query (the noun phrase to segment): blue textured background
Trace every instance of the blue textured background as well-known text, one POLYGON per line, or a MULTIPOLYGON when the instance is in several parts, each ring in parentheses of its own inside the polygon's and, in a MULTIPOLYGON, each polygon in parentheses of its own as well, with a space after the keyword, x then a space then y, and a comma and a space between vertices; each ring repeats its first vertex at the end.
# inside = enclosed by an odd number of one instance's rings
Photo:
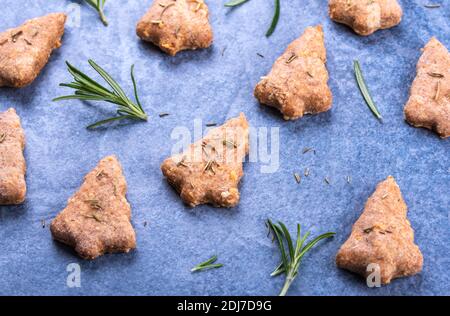
MULTIPOLYGON (((293 232, 297 221, 316 234, 330 230, 338 233, 336 237, 311 251, 303 262, 297 279, 289 292, 293 295, 402 295, 450 294, 449 193, 449 142, 424 129, 411 128, 403 119, 403 107, 408 97, 421 47, 434 35, 450 48, 450 3, 438 0, 432 3, 446 3, 437 9, 425 9, 428 0, 401 1, 405 16, 399 26, 365 38, 357 36, 346 27, 329 21, 326 0, 282 1, 282 14, 276 32, 268 40, 264 35, 273 14, 273 1, 253 0, 234 10, 223 8, 223 1, 208 1, 215 38, 212 48, 169 57, 135 36, 135 25, 152 1, 110 1, 105 6, 111 26, 104 28, 94 11, 83 4, 81 28, 67 28, 62 47, 54 53, 45 69, 32 85, 20 90, 0 88, 0 110, 15 107, 22 119, 27 138, 26 152, 28 193, 25 205, 0 208, 0 294, 82 294, 277 295, 284 279, 268 276, 279 260, 279 252, 266 236, 264 222, 268 217, 286 222, 293 232), (173 142, 169 136, 173 128, 184 125, 193 131, 193 119, 219 123, 244 111, 253 127, 281 127, 280 169, 274 174, 261 174, 259 163, 245 163, 240 206, 230 210, 203 206, 192 209, 186 207, 162 177, 159 165, 170 153, 173 142), (368 289, 363 279, 335 267, 334 257, 378 182, 391 173, 397 179, 409 208, 409 216, 416 233, 416 241, 424 254, 424 269, 420 275, 396 280, 390 285, 377 289, 368 289), (104 155, 116 154, 122 163, 129 187, 128 198, 132 206, 133 222, 137 235, 137 250, 128 254, 106 255, 92 262, 80 260, 72 250, 51 240, 48 224, 79 186, 84 176, 104 155), (306 26, 323 23, 328 55, 328 67, 334 100, 332 111, 285 123, 277 112, 258 105, 252 94, 253 88, 289 43, 300 35, 306 26), (67 92, 57 84, 70 80, 64 64, 65 59, 92 74, 86 63, 92 57, 109 72, 131 93, 129 67, 134 62, 142 102, 150 117, 149 122, 89 131, 83 127, 112 113, 113 109, 97 103, 87 104, 76 101, 54 104, 51 99, 67 92), (384 119, 382 124, 375 119, 364 103, 354 81, 351 62, 356 58, 361 61, 364 74, 384 119), (190 268, 214 253, 225 266, 221 269, 195 274, 190 273, 190 268), (66 287, 66 266, 73 261, 81 265, 81 288, 75 289, 66 287), (307 166, 312 173, 297 186, 292 172, 302 173, 307 166), (314 147, 318 153, 301 154, 303 147, 314 147), (348 174, 354 179, 350 185, 344 180, 348 174), (171 115, 160 119, 159 112, 167 112, 171 115), (325 176, 330 177, 331 185, 324 183, 325 176), (41 220, 48 222, 43 230, 41 220)), ((66 9, 70 1, 24 0, 2 0, 1 30, 19 25, 26 19, 66 9)))

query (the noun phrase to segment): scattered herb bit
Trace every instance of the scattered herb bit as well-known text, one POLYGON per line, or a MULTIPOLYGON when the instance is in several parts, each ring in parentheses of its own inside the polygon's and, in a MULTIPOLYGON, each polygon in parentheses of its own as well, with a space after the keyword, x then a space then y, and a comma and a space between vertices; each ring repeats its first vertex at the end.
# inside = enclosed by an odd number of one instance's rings
POLYGON ((354 60, 354 69, 357 82, 360 90, 368 106, 374 115, 381 121, 382 117, 375 104, 370 94, 363 77, 360 65, 358 60, 354 60))
POLYGON ((223 145, 228 147, 237 148, 237 144, 235 142, 228 140, 223 140, 223 145))
POLYGON ((350 185, 351 181, 351 176, 347 176, 346 179, 347 183, 349 183, 350 185))
POLYGON ((203 170, 203 172, 210 171, 214 174, 215 174, 215 172, 213 166, 215 162, 216 164, 215 160, 211 159, 209 159, 206 164, 203 170))
POLYGON ((168 113, 160 113, 159 116, 161 118, 171 115, 168 113))
POLYGON ((434 72, 428 72, 428 75, 432 77, 439 78, 444 78, 444 75, 440 73, 434 72))
POLYGON ((88 200, 85 200, 86 204, 87 202, 91 208, 98 210, 102 210, 102 208, 98 200, 96 199, 92 199, 88 200))
POLYGON ((294 177, 297 183, 300 184, 301 180, 301 177, 298 173, 294 173, 294 177))
POLYGON ((271 276, 277 276, 284 273, 286 277, 284 285, 279 295, 284 296, 286 295, 290 286, 298 274, 300 263, 304 255, 316 244, 323 239, 332 237, 336 234, 333 232, 329 232, 316 237, 304 246, 303 245, 310 234, 308 231, 302 238, 301 233, 301 228, 300 224, 297 224, 297 238, 295 248, 289 232, 286 227, 282 222, 278 222, 278 224, 273 224, 270 219, 266 221, 274 237, 278 241, 278 245, 281 255, 282 261, 271 274, 271 276), (285 244, 287 244, 287 252, 286 248, 285 244))
POLYGON ((85 0, 88 4, 98 12, 100 19, 105 26, 108 26, 108 22, 104 13, 104 8, 106 0, 85 0))
POLYGON ((286 64, 289 64, 297 58, 299 57, 294 53, 293 52, 286 62, 286 64))
POLYGON ((147 225, 147 221, 144 221, 143 226, 146 227, 147 225))
POLYGON ((305 177, 308 177, 310 174, 310 169, 308 168, 306 168, 304 172, 305 177))
POLYGON ((256 53, 257 55, 258 56, 262 58, 265 58, 264 55, 260 54, 261 53, 256 53))
POLYGON ((362 231, 367 234, 373 231, 374 227, 369 227, 371 228, 367 228, 362 231))
POLYGON ((45 220, 41 220, 41 227, 44 228, 46 227, 46 223, 45 220))
POLYGON ((324 180, 328 185, 332 184, 330 183, 330 179, 327 177, 325 177, 324 180))
POLYGON ((0 134, 0 143, 3 143, 6 138, 7 134, 3 132, 3 133, 0 134))
MULTIPOLYGON (((279 20, 280 14, 280 0, 275 0, 275 8, 274 13, 271 24, 269 28, 266 33, 266 37, 268 37, 273 34, 275 30, 279 20)), ((225 7, 235 7, 243 4, 249 1, 250 0, 231 0, 225 4, 225 7)))
POLYGON ((17 32, 13 34, 12 33, 11 39, 13 43, 15 43, 19 37, 23 34, 23 31, 21 30, 17 32))
POLYGON ((222 49, 221 56, 224 56, 224 54, 227 48, 227 46, 226 46, 222 49))
POLYGON ((215 255, 209 259, 208 260, 197 265, 193 268, 192 267, 191 272, 202 271, 209 269, 218 268, 222 267, 224 265, 222 264, 215 264, 213 263, 217 261, 217 256, 215 255))
POLYGON ((436 92, 434 98, 435 101, 438 101, 440 96, 441 88, 441 81, 439 80, 436 85, 436 92))
POLYGON ((87 75, 82 72, 73 66, 68 62, 66 62, 70 74, 74 77, 74 81, 70 83, 61 83, 60 86, 72 88, 76 90, 74 94, 56 98, 52 101, 57 101, 75 99, 89 101, 103 101, 115 104, 118 106, 117 112, 118 116, 99 121, 86 127, 92 129, 101 125, 114 121, 125 119, 140 120, 147 121, 148 117, 144 111, 138 97, 136 83, 134 76, 134 64, 131 68, 131 75, 136 103, 130 100, 126 95, 124 91, 114 79, 103 69, 92 60, 89 58, 89 63, 100 76, 106 81, 113 91, 106 88, 87 75))
POLYGON ((306 72, 309 77, 314 78, 314 76, 311 71, 308 71, 306 72))
POLYGON ((307 152, 313 151, 314 155, 315 153, 316 152, 314 148, 309 147, 305 147, 302 152, 304 154, 309 153, 307 152))
POLYGON ((208 123, 207 122, 206 127, 210 127, 217 126, 217 123, 208 123))
POLYGON ((426 8, 431 8, 431 9, 435 8, 439 8, 442 6, 439 4, 427 4, 423 6, 426 8))
POLYGON ((382 197, 383 200, 387 198, 388 196, 387 192, 386 195, 385 193, 382 197))
POLYGON ((32 46, 32 43, 27 39, 25 38, 23 39, 27 45, 32 46))

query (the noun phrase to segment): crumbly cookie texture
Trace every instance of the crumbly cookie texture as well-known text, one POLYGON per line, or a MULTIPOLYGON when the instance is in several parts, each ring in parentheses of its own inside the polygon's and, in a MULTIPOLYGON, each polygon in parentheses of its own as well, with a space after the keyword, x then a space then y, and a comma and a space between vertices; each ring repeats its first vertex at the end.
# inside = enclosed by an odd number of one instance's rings
POLYGON ((67 16, 63 13, 53 13, 46 16, 35 18, 27 21, 19 27, 7 30, 4 32, 0 33, 0 86, 6 86, 20 88, 28 85, 33 82, 46 64, 53 50, 61 46, 61 39, 64 33, 64 27, 67 16))
POLYGON ((238 204, 240 196, 238 189, 238 184, 243 174, 243 161, 249 150, 248 133, 248 122, 242 112, 239 117, 231 119, 221 126, 210 130, 204 138, 190 145, 188 149, 181 154, 177 154, 165 160, 161 166, 162 172, 169 182, 180 194, 183 201, 192 207, 201 204, 211 204, 218 207, 233 207, 238 204))
POLYGON ((121 165, 115 156, 108 156, 101 160, 95 168, 85 176, 84 182, 78 191, 68 201, 66 208, 60 212, 52 222, 50 228, 54 239, 73 247, 80 256, 85 259, 93 259, 105 253, 128 252, 136 247, 135 232, 130 222, 131 218, 130 206, 125 196, 127 188, 126 180, 123 175, 121 165))
POLYGON ((358 34, 363 36, 367 36, 375 32, 380 29, 386 29, 398 25, 401 21, 403 13, 402 9, 397 0, 329 0, 329 14, 331 19, 337 22, 345 24, 349 26, 358 34))
POLYGON ((405 119, 412 125, 416 127, 423 127, 434 131, 439 134, 441 138, 446 138, 450 136, 450 54, 446 47, 435 38, 432 38, 423 49, 423 53, 418 62, 417 67, 417 75, 412 85, 409 99, 404 109, 405 119))
POLYGON ((141 39, 152 43, 168 54, 173 56, 182 50, 192 50, 209 47, 212 43, 213 39, 213 32, 208 18, 209 14, 208 8, 204 0, 154 0, 150 8, 137 25, 136 33, 141 39))
POLYGON ((25 174, 26 170, 26 165, 23 153, 25 145, 25 137, 24 132, 21 126, 20 119, 13 108, 11 108, 0 114, 0 205, 20 204, 25 200, 26 190, 25 174))
POLYGON ((325 65, 326 61, 326 51, 324 43, 324 34, 321 26, 308 27, 300 37, 291 43, 283 54, 275 62, 272 69, 268 75, 261 78, 261 81, 255 86, 254 94, 261 104, 277 108, 283 115, 285 120, 294 120, 300 118, 305 114, 315 114, 329 110, 332 104, 332 94, 327 84, 329 78, 327 70, 325 65))
POLYGON ((373 271, 367 267, 371 264, 379 265, 380 270, 380 280, 382 284, 388 284, 392 279, 417 274, 422 270, 423 258, 418 246, 414 242, 414 232, 407 217, 407 207, 402 197, 400 190, 393 177, 389 176, 386 180, 378 184, 376 190, 368 200, 362 214, 353 227, 350 237, 341 247, 336 258, 336 263, 340 267, 367 277, 373 271))

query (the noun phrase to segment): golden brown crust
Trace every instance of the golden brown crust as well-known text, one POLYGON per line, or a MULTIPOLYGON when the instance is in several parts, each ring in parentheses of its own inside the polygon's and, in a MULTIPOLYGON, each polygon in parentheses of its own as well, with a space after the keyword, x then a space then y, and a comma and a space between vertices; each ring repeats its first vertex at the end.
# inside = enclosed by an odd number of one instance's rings
POLYGON ((419 248, 414 243, 414 232, 407 217, 407 207, 402 197, 400 190, 393 177, 389 176, 385 181, 379 183, 375 191, 366 203, 364 211, 353 227, 350 237, 341 247, 336 258, 336 263, 340 267, 367 277, 371 273, 366 270, 369 264, 379 264, 382 284, 387 284, 395 278, 417 274, 422 270, 423 258, 419 248))
POLYGON ((345 24, 349 26, 358 34, 363 36, 367 36, 380 29, 390 28, 399 24, 401 21, 403 13, 402 9, 397 0, 329 0, 329 14, 331 19, 337 22, 345 24))
POLYGON ((25 180, 26 164, 23 154, 25 143, 25 137, 24 132, 21 126, 20 119, 13 108, 11 108, 0 114, 0 205, 19 204, 24 201, 26 193, 26 184, 25 180))
POLYGON ((326 60, 326 52, 323 31, 321 26, 308 27, 300 37, 291 43, 283 54, 276 60, 270 73, 266 76, 256 85, 254 94, 261 104, 267 105, 279 109, 286 120, 292 120, 300 118, 305 114, 315 114, 329 110, 332 104, 332 95, 327 83, 329 77, 325 66, 326 60))
POLYGON ((201 140, 191 144, 187 150, 180 154, 175 155, 165 160, 161 166, 162 172, 172 186, 179 192, 182 199, 185 203, 193 207, 200 204, 208 203, 218 207, 235 207, 239 201, 238 183, 243 175, 242 163, 249 150, 248 135, 248 122, 242 112, 239 117, 231 119, 221 126, 213 129, 201 140))
POLYGON ((60 40, 63 35, 66 16, 64 13, 54 13, 45 16, 29 20, 17 28, 7 30, 0 34, 0 86, 6 86, 20 88, 28 85, 33 82, 47 62, 53 50, 61 46, 60 40))
POLYGON ((450 54, 445 46, 439 42, 436 38, 432 38, 423 49, 423 53, 418 62, 417 67, 417 75, 412 85, 409 99, 404 109, 405 117, 410 124, 416 127, 423 127, 433 130, 439 134, 442 138, 446 138, 450 136, 450 54))
POLYGON ((213 36, 212 30, 208 18, 209 14, 207 5, 201 0, 154 0, 150 8, 138 23, 136 31, 138 36, 144 41, 148 41, 156 45, 163 51, 173 56, 178 52, 182 50, 203 48, 207 48, 212 44, 213 36))
POLYGON ((105 253, 122 252, 127 252, 132 249, 136 248, 135 232, 130 222, 131 216, 131 210, 125 196, 127 188, 126 181, 122 173, 121 165, 115 156, 108 156, 101 160, 97 166, 85 176, 84 182, 80 188, 68 201, 66 208, 60 212, 52 222, 50 228, 54 239, 73 247, 82 258, 93 259, 105 253))

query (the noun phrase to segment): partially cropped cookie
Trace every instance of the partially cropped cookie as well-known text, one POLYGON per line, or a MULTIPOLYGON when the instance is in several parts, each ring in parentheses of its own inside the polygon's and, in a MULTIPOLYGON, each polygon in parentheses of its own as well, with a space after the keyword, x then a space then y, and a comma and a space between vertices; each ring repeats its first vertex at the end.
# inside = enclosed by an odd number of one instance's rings
POLYGON ((410 124, 416 127, 423 127, 433 130, 443 138, 450 137, 450 54, 446 47, 435 38, 432 38, 423 49, 423 53, 418 62, 417 67, 417 74, 410 91, 410 97, 404 109, 405 117, 410 124))
POLYGON ((68 201, 66 208, 60 212, 52 222, 50 228, 54 239, 73 247, 82 258, 93 259, 105 253, 127 252, 136 247, 135 233, 131 223, 131 210, 126 198, 127 185, 119 162, 115 156, 108 156, 101 160, 97 166, 85 176, 84 182, 78 191, 68 201))
POLYGON ((380 273, 380 280, 382 284, 388 284, 393 279, 400 277, 410 276, 418 273, 422 270, 423 258, 418 246, 414 243, 414 232, 407 217, 407 207, 402 197, 400 190, 393 177, 389 176, 385 181, 379 183, 375 191, 366 203, 364 211, 353 227, 350 237, 342 246, 337 254, 336 261, 338 266, 367 277, 372 271, 367 267, 371 264, 378 265, 380 273))
POLYGON ((243 161, 249 150, 248 136, 249 128, 245 115, 241 113, 239 117, 233 118, 221 126, 210 130, 204 138, 190 145, 188 149, 181 154, 177 154, 165 160, 161 166, 162 171, 167 180, 180 194, 183 201, 192 207, 201 204, 211 204, 218 207, 233 207, 238 204, 240 196, 238 189, 238 185, 243 173, 243 161))
POLYGON ((212 43, 213 39, 212 29, 209 23, 209 13, 208 8, 204 0, 154 0, 150 8, 138 23, 136 32, 141 39, 152 43, 168 54, 173 56, 178 52, 182 50, 192 50, 209 47, 212 43))
POLYGON ((397 0, 329 0, 329 14, 331 19, 337 22, 345 24, 351 27, 359 35, 367 36, 375 32, 380 29, 386 29, 398 25, 401 21, 403 13, 402 9, 397 0))
POLYGON ((26 184, 25 179, 26 165, 23 153, 25 145, 25 137, 24 132, 21 126, 20 119, 13 108, 11 108, 0 114, 0 205, 20 204, 24 201, 26 193, 26 184))
POLYGON ((268 75, 262 78, 255 88, 254 94, 261 104, 277 108, 283 115, 284 119, 289 120, 294 120, 300 118, 305 114, 315 114, 329 110, 332 105, 332 94, 327 83, 329 78, 327 69, 325 65, 326 61, 326 51, 324 43, 324 34, 321 26, 308 27, 300 37, 291 43, 283 54, 277 59, 268 75))
POLYGON ((7 30, 0 34, 0 86, 6 86, 18 88, 26 86, 33 82, 47 63, 50 56, 53 50, 61 46, 61 38, 64 33, 64 27, 67 16, 63 13, 54 13, 46 16, 35 18, 27 21, 19 27, 7 30))

